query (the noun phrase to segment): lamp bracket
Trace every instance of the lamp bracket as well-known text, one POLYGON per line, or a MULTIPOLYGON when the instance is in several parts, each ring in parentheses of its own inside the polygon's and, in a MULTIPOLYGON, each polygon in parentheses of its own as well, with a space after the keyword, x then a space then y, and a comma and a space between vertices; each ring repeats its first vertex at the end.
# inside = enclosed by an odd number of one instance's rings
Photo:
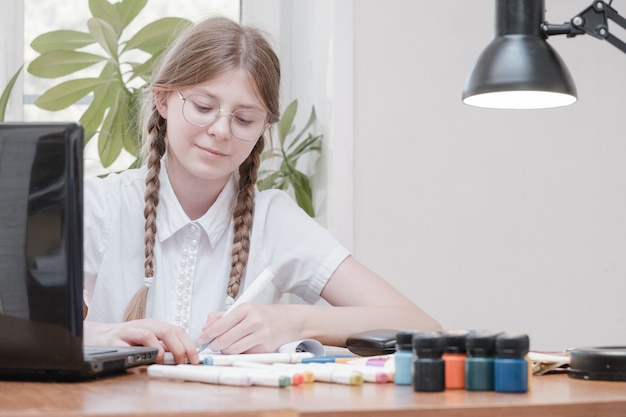
POLYGON ((568 37, 572 37, 583 34, 587 34, 597 38, 606 40, 626 54, 626 43, 610 33, 608 24, 609 20, 614 22, 626 30, 626 19, 620 15, 616 10, 611 7, 612 0, 608 3, 601 0, 596 0, 593 4, 571 19, 570 21, 560 25, 551 24, 546 22, 542 23, 541 28, 546 36, 564 34, 568 37))

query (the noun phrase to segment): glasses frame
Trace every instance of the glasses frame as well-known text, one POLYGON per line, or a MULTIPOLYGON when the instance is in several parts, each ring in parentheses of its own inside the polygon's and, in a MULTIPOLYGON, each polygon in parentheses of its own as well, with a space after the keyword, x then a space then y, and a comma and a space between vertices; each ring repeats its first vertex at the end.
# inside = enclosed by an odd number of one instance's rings
MULTIPOLYGON (((262 137, 269 125, 267 121, 267 116, 264 116, 264 121, 263 128, 255 138, 251 139, 245 139, 238 136, 233 132, 232 124, 233 118, 239 110, 235 110, 234 112, 228 112, 221 108, 221 105, 219 105, 219 109, 216 116, 214 120, 204 125, 197 124, 190 121, 187 118, 184 111, 185 104, 187 103, 189 97, 195 95, 208 98, 213 99, 207 96, 203 96, 202 94, 191 94, 184 96, 180 90, 176 90, 180 98, 183 102, 181 108, 181 112, 185 121, 194 126, 201 127, 208 127, 215 123, 220 117, 225 116, 229 116, 229 127, 231 135, 236 138, 243 141, 249 142, 253 142, 257 140, 262 137)), ((263 114, 254 110, 246 110, 244 111, 255 113, 261 115, 263 114)))

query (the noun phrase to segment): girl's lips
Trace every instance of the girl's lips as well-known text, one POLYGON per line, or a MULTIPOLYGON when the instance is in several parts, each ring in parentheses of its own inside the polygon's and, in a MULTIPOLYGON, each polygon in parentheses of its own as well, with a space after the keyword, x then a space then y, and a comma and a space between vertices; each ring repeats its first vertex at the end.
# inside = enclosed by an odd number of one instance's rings
POLYGON ((204 152, 207 156, 214 158, 220 158, 225 156, 226 155, 222 153, 217 151, 210 148, 202 147, 203 146, 198 146, 198 148, 204 152))

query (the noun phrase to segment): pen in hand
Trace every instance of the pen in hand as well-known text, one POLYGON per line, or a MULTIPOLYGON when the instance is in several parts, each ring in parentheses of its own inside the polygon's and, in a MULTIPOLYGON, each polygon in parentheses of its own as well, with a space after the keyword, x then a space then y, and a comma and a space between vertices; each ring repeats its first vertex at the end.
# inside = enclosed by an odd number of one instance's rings
MULTIPOLYGON (((234 302, 224 313, 223 317, 235 308, 242 303, 251 301, 271 282, 275 275, 273 271, 267 266, 261 273, 251 284, 234 302)), ((197 350, 199 354, 208 347, 209 343, 204 343, 197 350)))

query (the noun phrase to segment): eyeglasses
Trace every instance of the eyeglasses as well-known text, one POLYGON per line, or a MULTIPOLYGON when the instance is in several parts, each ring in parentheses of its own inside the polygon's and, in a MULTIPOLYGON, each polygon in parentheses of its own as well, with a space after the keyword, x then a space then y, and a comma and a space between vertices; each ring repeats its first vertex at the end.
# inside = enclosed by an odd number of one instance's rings
POLYGON ((197 94, 192 94, 184 97, 180 91, 177 91, 179 96, 183 101, 182 112, 184 119, 190 124, 201 127, 206 127, 212 124, 221 116, 228 116, 231 133, 238 139, 246 141, 255 141, 262 135, 267 126, 266 117, 264 114, 253 110, 241 109, 228 113, 221 109, 218 101, 210 97, 197 94))

